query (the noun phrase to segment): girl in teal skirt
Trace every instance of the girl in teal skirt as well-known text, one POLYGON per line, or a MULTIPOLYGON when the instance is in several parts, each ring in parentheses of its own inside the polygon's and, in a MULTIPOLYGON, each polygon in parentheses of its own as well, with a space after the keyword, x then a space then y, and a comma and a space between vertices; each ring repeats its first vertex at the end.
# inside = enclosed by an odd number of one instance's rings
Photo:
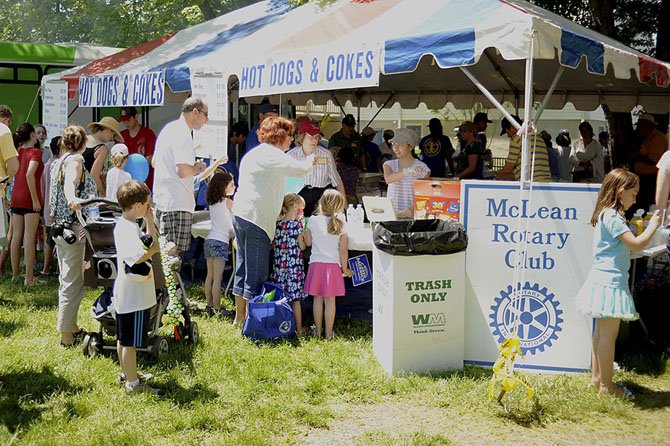
POLYGON ((593 264, 586 281, 577 294, 576 305, 578 310, 597 319, 592 341, 592 374, 591 385, 598 388, 600 394, 612 394, 632 398, 632 393, 622 385, 612 383, 615 342, 618 332, 620 320, 634 320, 638 317, 628 285, 630 260, 631 251, 639 251, 647 245, 660 224, 659 211, 654 213, 644 233, 634 236, 625 222, 624 212, 634 204, 639 188, 639 180, 638 176, 623 169, 614 169, 604 178, 590 224, 595 227, 593 246, 593 264))

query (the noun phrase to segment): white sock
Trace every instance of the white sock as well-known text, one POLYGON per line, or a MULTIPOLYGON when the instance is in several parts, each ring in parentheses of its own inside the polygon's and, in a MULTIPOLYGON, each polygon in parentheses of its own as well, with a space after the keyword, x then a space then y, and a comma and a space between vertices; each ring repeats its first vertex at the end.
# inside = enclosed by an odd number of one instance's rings
POLYGON ((139 378, 134 381, 126 381, 126 386, 129 390, 133 390, 134 389, 138 386, 140 382, 139 378))

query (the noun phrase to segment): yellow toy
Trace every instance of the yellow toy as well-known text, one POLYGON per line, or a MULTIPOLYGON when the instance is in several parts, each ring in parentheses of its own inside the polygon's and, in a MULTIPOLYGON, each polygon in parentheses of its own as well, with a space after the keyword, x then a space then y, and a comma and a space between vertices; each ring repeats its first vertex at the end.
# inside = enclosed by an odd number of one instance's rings
POLYGON ((514 372, 514 362, 517 355, 522 356, 519 337, 515 334, 500 344, 500 355, 493 366, 493 375, 489 384, 489 399, 493 398, 495 388, 498 384, 501 388, 496 401, 500 403, 505 394, 517 388, 520 384, 524 386, 527 392, 526 399, 529 400, 534 396, 534 391, 522 376, 516 376, 514 372))

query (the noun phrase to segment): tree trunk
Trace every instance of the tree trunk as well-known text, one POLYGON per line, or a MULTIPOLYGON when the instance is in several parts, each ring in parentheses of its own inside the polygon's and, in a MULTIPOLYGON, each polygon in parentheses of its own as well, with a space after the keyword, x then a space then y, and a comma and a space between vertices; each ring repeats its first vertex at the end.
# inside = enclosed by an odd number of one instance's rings
POLYGON ((665 61, 670 61, 670 29, 667 25, 666 19, 670 16, 670 0, 662 0, 660 17, 658 21, 657 31, 656 54, 656 58, 665 61))
POLYGON ((616 31, 614 13, 616 6, 616 0, 589 0, 589 5, 592 17, 593 17, 593 29, 609 37, 616 38, 616 31))

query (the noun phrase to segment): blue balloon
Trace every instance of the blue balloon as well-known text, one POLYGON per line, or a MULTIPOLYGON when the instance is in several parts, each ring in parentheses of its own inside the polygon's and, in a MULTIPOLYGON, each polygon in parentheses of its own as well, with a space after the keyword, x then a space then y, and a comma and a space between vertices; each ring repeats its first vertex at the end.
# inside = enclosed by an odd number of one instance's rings
POLYGON ((133 179, 140 182, 144 182, 148 176, 149 172, 149 165, 147 159, 143 155, 135 153, 130 155, 124 170, 130 174, 133 179))

